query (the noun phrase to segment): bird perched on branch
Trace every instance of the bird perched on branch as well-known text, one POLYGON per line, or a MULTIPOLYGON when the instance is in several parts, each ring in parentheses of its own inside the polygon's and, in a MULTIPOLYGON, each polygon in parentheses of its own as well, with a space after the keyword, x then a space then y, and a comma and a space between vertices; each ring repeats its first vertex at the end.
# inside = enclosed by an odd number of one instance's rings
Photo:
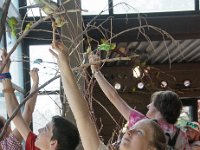
POLYGON ((17 18, 13 17, 11 17, 7 19, 8 26, 12 35, 12 36, 16 36, 17 34, 17 28, 18 22, 17 18))
POLYGON ((54 2, 49 0, 34 0, 35 5, 42 9, 46 15, 50 15, 56 12, 59 8, 57 5, 58 4, 54 2))
POLYGON ((55 26, 57 27, 61 27, 65 24, 65 20, 63 15, 61 14, 55 14, 61 11, 58 6, 57 3, 54 2, 50 0, 34 0, 34 3, 36 4, 32 5, 23 7, 21 7, 21 9, 28 8, 39 8, 47 15, 52 15, 52 19, 53 18, 55 22, 55 26))

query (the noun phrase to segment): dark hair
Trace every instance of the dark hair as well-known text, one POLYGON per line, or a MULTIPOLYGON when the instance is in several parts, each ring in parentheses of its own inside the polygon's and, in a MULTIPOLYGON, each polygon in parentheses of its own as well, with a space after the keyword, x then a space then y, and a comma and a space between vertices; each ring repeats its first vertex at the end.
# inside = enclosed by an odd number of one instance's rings
POLYGON ((53 140, 57 140, 58 141, 57 150, 75 150, 75 149, 79 143, 80 137, 79 139, 79 134, 78 130, 75 125, 71 123, 71 122, 60 116, 54 116, 53 118, 52 116, 53 128, 53 135, 51 139, 53 140))
POLYGON ((164 133, 160 126, 159 126, 155 120, 150 119, 150 124, 153 131, 153 140, 151 142, 152 146, 153 146, 158 150, 163 150, 167 149, 165 134, 164 133))
POLYGON ((151 99, 152 100, 154 105, 158 110, 166 121, 171 124, 175 124, 180 115, 182 108, 182 103, 178 96, 175 92, 171 91, 159 91, 154 93, 153 92, 151 99))
POLYGON ((0 117, 0 132, 4 126, 4 121, 2 119, 4 118, 0 117))

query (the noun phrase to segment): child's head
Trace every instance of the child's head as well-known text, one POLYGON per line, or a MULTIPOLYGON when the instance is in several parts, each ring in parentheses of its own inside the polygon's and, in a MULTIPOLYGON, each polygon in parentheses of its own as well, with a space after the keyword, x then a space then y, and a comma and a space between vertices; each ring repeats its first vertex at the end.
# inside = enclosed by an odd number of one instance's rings
POLYGON ((162 118, 166 120, 167 122, 171 124, 175 124, 180 115, 182 108, 182 103, 178 96, 175 92, 171 91, 159 91, 154 93, 153 93, 151 97, 151 102, 148 106, 148 110, 149 109, 146 115, 147 115, 147 117, 154 119, 158 119, 154 116, 157 115, 159 113, 161 114, 162 118))
POLYGON ((119 148, 119 150, 130 150, 149 149, 154 149, 158 150, 162 149, 165 150, 166 146, 166 143, 165 136, 162 129, 159 126, 155 121, 148 119, 144 119, 140 121, 139 121, 125 133, 121 141, 119 148))
POLYGON ((54 116, 52 119, 52 121, 48 123, 45 127, 38 130, 39 132, 39 134, 35 143, 36 147, 40 148, 41 149, 45 149, 62 150, 68 149, 70 150, 74 150, 78 144, 79 142, 79 134, 77 128, 70 122, 64 118, 59 116, 54 116))

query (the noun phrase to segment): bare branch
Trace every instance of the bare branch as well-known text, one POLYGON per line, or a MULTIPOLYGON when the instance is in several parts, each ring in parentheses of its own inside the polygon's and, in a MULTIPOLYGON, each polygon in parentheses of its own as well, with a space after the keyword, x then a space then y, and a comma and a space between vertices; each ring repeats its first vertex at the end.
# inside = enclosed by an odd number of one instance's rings
POLYGON ((3 12, 0 24, 0 42, 2 38, 2 34, 3 35, 5 31, 5 24, 8 12, 9 7, 11 2, 11 0, 5 0, 4 4, 3 5, 3 12))

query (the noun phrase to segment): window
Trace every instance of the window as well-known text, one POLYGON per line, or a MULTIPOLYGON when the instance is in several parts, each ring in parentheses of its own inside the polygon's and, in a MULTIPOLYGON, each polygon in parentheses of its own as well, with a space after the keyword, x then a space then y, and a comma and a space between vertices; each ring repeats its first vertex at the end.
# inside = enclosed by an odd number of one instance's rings
POLYGON ((52 116, 59 115, 60 115, 60 105, 61 107, 60 100, 60 95, 53 94, 51 95, 38 95, 35 109, 33 115, 33 129, 34 133, 38 134, 38 130, 50 121, 51 121, 52 116))
MULTIPOLYGON (((55 58, 52 55, 49 51, 50 45, 32 45, 28 48, 30 48, 30 67, 31 69, 34 67, 38 68, 39 70, 40 83, 38 84, 42 85, 43 84, 50 79, 55 76, 58 70, 55 58)), ((46 86, 42 91, 48 91, 59 90, 60 88, 60 79, 56 79, 56 80, 46 86)))
POLYGON ((137 13, 141 13, 160 12, 164 12, 181 11, 188 11, 195 10, 194 1, 194 0, 156 0, 148 1, 150 0, 113 0, 114 12, 114 14, 118 14, 137 13))
MULTIPOLYGON (((82 11, 82 15, 97 15, 102 11, 104 12, 101 14, 108 14, 108 0, 91 0, 93 1, 89 0, 82 0, 81 2, 81 6, 83 10, 88 10, 86 11, 82 11)), ((36 16, 40 16, 40 12, 39 8, 34 8, 26 10, 28 11, 28 16, 31 17, 36 16)), ((28 6, 30 5, 34 5, 34 1, 32 0, 27 0, 27 4, 28 6)), ((42 16, 46 16, 42 10, 41 12, 42 16)), ((57 2, 57 0, 52 0, 55 2, 57 2)))
POLYGON ((108 0, 82 0, 81 2, 81 6, 83 10, 87 10, 89 12, 83 11, 82 10, 82 15, 97 15, 101 13, 102 11, 102 14, 100 15, 107 14, 108 14, 108 0))
MULTIPOLYGON (((58 78, 51 83, 47 85, 47 86, 40 90, 37 100, 34 113, 33 114, 33 130, 36 134, 37 133, 39 128, 43 127, 45 124, 51 120, 52 116, 56 115, 60 115, 60 110, 61 106, 59 90, 60 90, 60 79, 58 78)), ((50 79, 55 76, 58 70, 57 63, 56 65, 56 60, 49 51, 50 45, 31 45, 29 46, 30 58, 30 68, 37 67, 39 70, 39 86, 43 84, 50 79)))
MULTIPOLYGON (((143 13, 147 13, 166 12, 189 11, 194 11, 195 9, 195 1, 193 0, 181 0, 183 1, 177 0, 151 0, 153 1, 145 0, 91 0, 81 0, 82 15, 86 16, 91 15, 99 15, 101 12, 101 15, 109 15, 109 10, 115 14, 122 14, 143 13), (113 5, 109 5, 110 2, 113 5)), ((31 8, 27 9, 28 13, 27 13, 29 17, 38 16, 40 16, 40 13, 39 8, 34 8, 30 9, 31 8)), ((27 6, 32 5, 34 4, 34 0, 27 0, 27 6)), ((41 11, 42 17, 46 15, 41 11)), ((57 3, 57 0, 51 0, 53 1, 57 3)))

